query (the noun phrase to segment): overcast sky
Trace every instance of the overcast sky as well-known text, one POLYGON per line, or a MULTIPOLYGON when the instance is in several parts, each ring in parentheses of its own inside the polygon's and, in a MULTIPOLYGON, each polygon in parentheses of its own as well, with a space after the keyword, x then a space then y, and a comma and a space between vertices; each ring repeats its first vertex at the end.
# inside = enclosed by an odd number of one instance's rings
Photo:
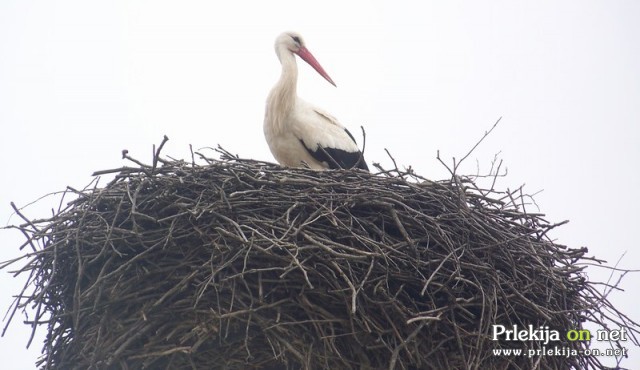
MULTIPOLYGON (((504 117, 496 129, 467 161, 460 172, 486 171, 497 152, 509 174, 498 182, 500 188, 516 188, 524 183, 526 193, 537 193, 536 202, 551 221, 571 220, 551 235, 570 247, 588 246, 590 253, 614 263, 626 252, 618 267, 640 270, 640 254, 637 243, 640 174, 640 1, 513 1, 264 1, 260 2, 168 1, 35 1, 3 0, 0 4, 0 154, 2 169, 0 185, 0 224, 20 222, 8 204, 12 200, 22 207, 46 193, 89 184, 92 171, 121 166, 120 151, 126 148, 135 157, 149 161, 152 147, 166 134, 169 138, 164 154, 187 159, 189 143, 196 148, 219 145, 244 157, 273 161, 261 131, 265 98, 281 71, 272 45, 276 36, 284 30, 297 30, 338 87, 334 88, 307 66, 300 63, 299 95, 332 113, 361 140, 359 125, 367 132, 366 160, 391 165, 383 148, 388 148, 402 167, 410 165, 427 178, 442 179, 448 175, 435 158, 438 149, 444 158, 462 157, 499 117, 504 117)), ((0 358, 14 360, 9 369, 31 369, 40 351, 44 327, 29 351, 24 348, 30 332, 18 317, 0 343, 0 358)), ((640 320, 638 274, 628 275, 621 285, 627 292, 611 294, 610 299, 635 320, 640 320)), ((22 239, 19 233, 0 230, 0 261, 17 256, 22 239)), ((5 310, 22 282, 0 271, 0 309, 5 310)), ((49 196, 24 210, 32 218, 45 217, 58 199, 49 196)), ((623 365, 640 369, 640 350, 627 343, 632 358, 623 365)), ((608 273, 591 269, 588 276, 595 280, 608 279, 608 273)))

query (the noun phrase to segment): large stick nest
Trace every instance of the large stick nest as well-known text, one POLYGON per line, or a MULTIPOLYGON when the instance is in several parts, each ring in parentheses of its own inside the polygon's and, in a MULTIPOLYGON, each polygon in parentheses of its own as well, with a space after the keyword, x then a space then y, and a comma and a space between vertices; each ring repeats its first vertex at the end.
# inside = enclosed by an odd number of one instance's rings
POLYGON ((375 175, 359 171, 318 171, 282 168, 268 163, 238 159, 225 153, 220 161, 207 158, 204 165, 154 158, 153 165, 120 168, 111 184, 75 192, 78 197, 49 219, 26 222, 20 227, 33 251, 26 256, 30 262, 20 271, 30 273, 29 281, 13 308, 34 307, 33 326, 49 325, 40 366, 49 369, 93 368, 296 369, 519 369, 602 368, 597 356, 576 355, 568 356, 493 356, 492 349, 504 348, 530 350, 559 347, 578 351, 589 347, 588 342, 562 340, 554 342, 492 340, 492 325, 545 327, 565 333, 569 329, 580 329, 585 321, 602 322, 607 318, 637 334, 637 326, 614 309, 582 272, 594 259, 586 257, 587 248, 573 249, 552 242, 546 234, 555 226, 538 214, 526 212, 527 196, 520 191, 503 193, 479 188, 470 180, 454 175, 451 180, 432 182, 396 170, 375 175))

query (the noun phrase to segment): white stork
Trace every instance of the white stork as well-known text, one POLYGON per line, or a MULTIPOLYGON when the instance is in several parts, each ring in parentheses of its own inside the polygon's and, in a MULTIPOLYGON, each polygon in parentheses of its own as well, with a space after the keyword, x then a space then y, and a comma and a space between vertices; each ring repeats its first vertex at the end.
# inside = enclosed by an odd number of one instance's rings
POLYGON ((282 66, 281 77, 268 95, 264 123, 264 134, 270 149, 276 160, 284 166, 299 167, 305 163, 312 169, 358 168, 369 171, 363 156, 350 132, 331 115, 299 98, 296 93, 298 72, 294 53, 310 65, 331 84, 337 86, 306 47, 301 35, 293 32, 285 32, 278 36, 275 42, 275 50, 282 66))

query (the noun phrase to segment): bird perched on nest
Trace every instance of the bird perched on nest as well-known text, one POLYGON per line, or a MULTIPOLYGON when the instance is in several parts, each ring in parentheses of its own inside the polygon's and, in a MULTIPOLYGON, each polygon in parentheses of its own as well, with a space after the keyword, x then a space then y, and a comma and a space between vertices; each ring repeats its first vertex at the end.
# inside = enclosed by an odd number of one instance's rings
POLYGON ((282 66, 281 77, 268 95, 264 123, 264 134, 270 149, 276 160, 282 165, 296 167, 307 165, 313 169, 358 168, 369 171, 362 153, 359 149, 352 134, 331 115, 296 96, 298 71, 295 55, 297 55, 311 66, 332 85, 337 86, 306 47, 303 38, 295 32, 286 32, 276 37, 275 50, 282 66))

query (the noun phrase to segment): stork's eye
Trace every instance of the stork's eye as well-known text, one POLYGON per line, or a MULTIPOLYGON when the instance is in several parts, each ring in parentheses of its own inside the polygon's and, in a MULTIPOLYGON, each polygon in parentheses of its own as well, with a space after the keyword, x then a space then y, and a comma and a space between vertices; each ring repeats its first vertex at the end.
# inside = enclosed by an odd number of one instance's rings
POLYGON ((297 44, 301 44, 300 38, 297 36, 292 36, 292 38, 297 44))

